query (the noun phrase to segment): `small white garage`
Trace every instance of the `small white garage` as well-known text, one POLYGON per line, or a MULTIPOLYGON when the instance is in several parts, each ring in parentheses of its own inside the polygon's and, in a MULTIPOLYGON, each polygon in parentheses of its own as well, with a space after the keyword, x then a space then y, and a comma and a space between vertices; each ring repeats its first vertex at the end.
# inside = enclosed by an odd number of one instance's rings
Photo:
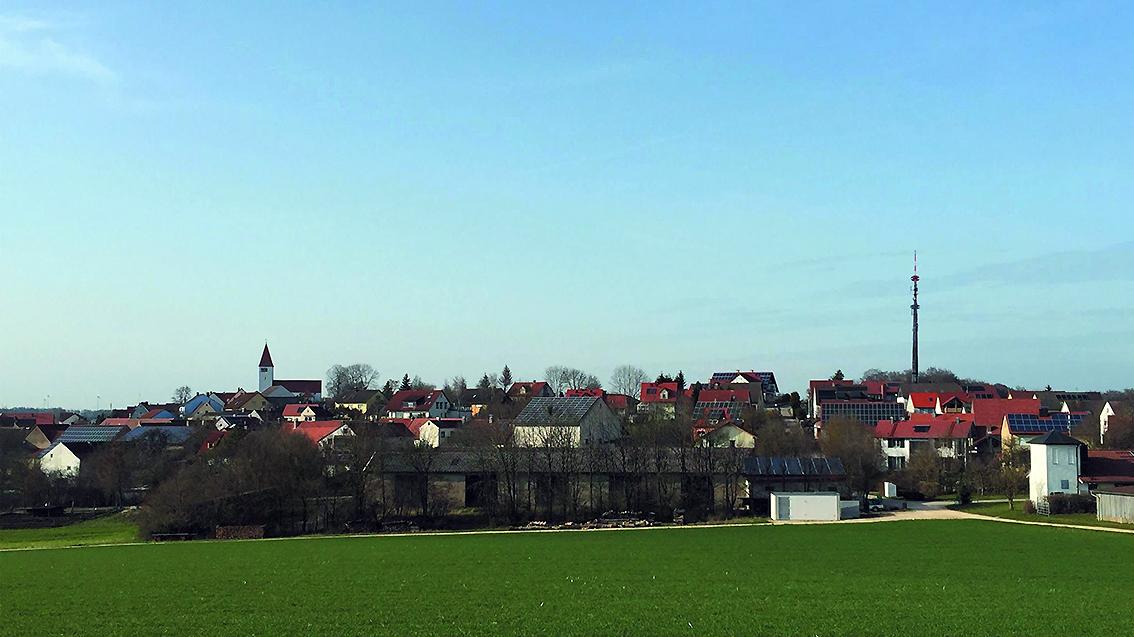
POLYGON ((839 521, 841 511, 840 496, 837 492, 772 492, 770 496, 770 509, 772 521, 839 521))

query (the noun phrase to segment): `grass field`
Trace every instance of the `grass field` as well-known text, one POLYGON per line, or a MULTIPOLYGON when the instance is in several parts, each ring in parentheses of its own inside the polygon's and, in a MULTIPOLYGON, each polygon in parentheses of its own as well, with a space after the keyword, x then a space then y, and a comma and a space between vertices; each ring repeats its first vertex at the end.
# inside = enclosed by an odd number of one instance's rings
POLYGON ((323 634, 460 635, 464 634, 633 635, 946 635, 1127 634, 1132 626, 1127 606, 1099 601, 1134 598, 1134 579, 1118 565, 1134 563, 1134 536, 959 520, 835 525, 773 526, 632 531, 178 543, 0 553, 0 633, 16 635, 238 635, 323 634))
POLYGON ((0 549, 35 548, 55 548, 101 544, 116 544, 137 541, 137 527, 122 515, 118 514, 56 528, 14 529, 0 530, 0 549))
POLYGON ((1023 511, 1023 502, 1017 502, 1014 509, 1010 509, 1007 503, 975 503, 955 508, 965 512, 1007 519, 1039 522, 1062 525, 1073 525, 1128 529, 1134 530, 1134 525, 1098 520, 1095 514, 1067 514, 1046 516, 1037 514, 1028 514, 1023 511))

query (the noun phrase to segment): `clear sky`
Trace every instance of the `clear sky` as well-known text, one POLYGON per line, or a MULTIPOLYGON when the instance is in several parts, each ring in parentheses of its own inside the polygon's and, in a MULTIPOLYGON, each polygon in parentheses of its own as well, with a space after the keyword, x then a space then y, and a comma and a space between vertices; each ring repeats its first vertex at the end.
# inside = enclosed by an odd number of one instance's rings
POLYGON ((551 363, 581 367, 605 379, 622 362, 702 378, 715 369, 773 369, 786 389, 804 389, 807 378, 909 366, 909 273, 916 248, 923 277, 921 362, 1015 385, 1102 388, 1134 386, 1134 219, 1134 11, 1129 3, 707 3, 430 5, 417 1, 402 9, 331 3, 100 3, 3 3, 0 18, 0 405, 106 406, 166 398, 182 383, 197 389, 254 388, 260 348, 269 339, 280 378, 320 378, 333 363, 369 362, 387 377, 418 374, 435 383, 459 373, 473 380, 508 363, 518 379, 533 378, 551 363))

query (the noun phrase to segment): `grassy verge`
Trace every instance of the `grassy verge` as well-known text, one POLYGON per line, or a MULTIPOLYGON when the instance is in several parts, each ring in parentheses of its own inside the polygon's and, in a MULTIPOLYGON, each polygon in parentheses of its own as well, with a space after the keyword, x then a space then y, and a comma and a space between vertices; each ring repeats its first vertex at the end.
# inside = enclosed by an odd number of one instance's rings
POLYGON ((61 527, 0 530, 0 549, 49 548, 58 548, 104 544, 118 544, 136 541, 138 529, 125 514, 116 514, 61 527))
POLYGON ((1010 509, 1008 503, 989 503, 975 502, 971 505, 950 507, 956 510, 998 518, 1064 525, 1093 526, 1107 528, 1117 528, 1134 530, 1134 525, 1104 521, 1099 521, 1094 514, 1070 514, 1045 516, 1037 514, 1028 514, 1023 511, 1023 501, 1017 501, 1014 509, 1010 509))
POLYGON ((1129 611, 1124 604, 1097 604, 1099 598, 1134 598, 1134 579, 1114 564, 1134 563, 1134 539, 1123 535, 957 520, 876 524, 793 526, 758 525, 638 532, 332 538, 295 541, 172 543, 71 550, 0 553, 0 598, 5 602, 0 634, 130 635, 135 634, 260 635, 736 635, 1117 635, 1129 632, 1129 611), (66 613, 43 601, 43 590, 66 602, 66 613), (973 546, 1025 547, 1029 549, 984 551, 973 560, 973 546), (905 555, 916 568, 894 568, 893 555, 905 555), (988 590, 1014 601, 1009 605, 989 603, 988 590))

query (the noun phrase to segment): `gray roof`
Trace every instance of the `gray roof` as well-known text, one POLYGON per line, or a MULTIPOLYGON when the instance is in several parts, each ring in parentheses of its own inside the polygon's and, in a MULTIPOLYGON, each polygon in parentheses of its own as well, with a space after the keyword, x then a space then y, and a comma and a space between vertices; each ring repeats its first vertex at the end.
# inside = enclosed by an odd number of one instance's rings
POLYGON ((749 457, 744 459, 743 474, 747 476, 777 476, 781 477, 804 476, 816 477, 823 476, 842 476, 846 474, 842 461, 838 458, 817 457, 813 458, 785 457, 749 457))
POLYGON ((183 443, 191 437, 193 433, 193 429, 186 426, 150 426, 148 425, 135 428, 124 435, 121 440, 125 442, 137 441, 151 436, 163 438, 166 444, 178 444, 183 443))
POLYGON ((360 390, 352 390, 343 392, 342 395, 336 396, 334 402, 341 404, 347 403, 351 404, 366 403, 374 399, 377 395, 381 393, 380 390, 362 389, 360 390))
POLYGON ((1029 444, 1036 445, 1082 445, 1080 441, 1058 430, 1050 431, 1040 437, 1032 440, 1029 444))
POLYGON ((514 422, 515 426, 556 424, 559 425, 577 425, 589 411, 601 398, 592 396, 582 397, 533 397, 514 422))

